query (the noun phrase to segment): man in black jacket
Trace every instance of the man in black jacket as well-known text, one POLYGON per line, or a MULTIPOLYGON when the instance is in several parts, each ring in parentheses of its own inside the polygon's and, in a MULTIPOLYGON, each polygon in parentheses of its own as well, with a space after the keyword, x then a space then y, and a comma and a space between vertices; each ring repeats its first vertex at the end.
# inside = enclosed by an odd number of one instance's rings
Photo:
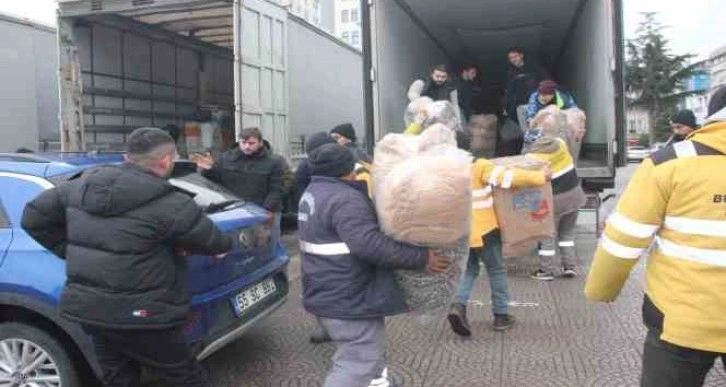
POLYGON ((140 128, 131 133, 128 139, 126 163, 120 166, 103 166, 86 171, 81 177, 44 192, 25 207, 21 225, 36 241, 66 261, 67 281, 60 300, 61 315, 82 325, 92 338, 102 371, 104 386, 139 386, 141 366, 153 368, 171 386, 205 386, 204 372, 188 348, 182 328, 188 319, 190 296, 186 288, 186 261, 177 252, 222 256, 233 247, 234 240, 220 232, 189 196, 178 191, 166 181, 173 168, 176 149, 172 138, 159 128, 140 128))
POLYGON ((240 134, 239 146, 222 154, 218 159, 214 160, 208 157, 196 159, 197 164, 203 171, 204 176, 222 185, 238 196, 247 201, 259 205, 268 211, 271 222, 276 216, 279 221, 279 214, 281 210, 284 185, 284 175, 282 162, 264 147, 262 134, 259 128, 244 128, 240 134))
POLYGON ((525 62, 525 55, 522 49, 514 48, 508 52, 508 58, 510 63, 507 76, 506 99, 506 111, 509 118, 519 123, 517 108, 522 105, 527 105, 531 95, 537 88, 539 82, 550 78, 547 72, 541 66, 534 62, 529 60, 525 62))

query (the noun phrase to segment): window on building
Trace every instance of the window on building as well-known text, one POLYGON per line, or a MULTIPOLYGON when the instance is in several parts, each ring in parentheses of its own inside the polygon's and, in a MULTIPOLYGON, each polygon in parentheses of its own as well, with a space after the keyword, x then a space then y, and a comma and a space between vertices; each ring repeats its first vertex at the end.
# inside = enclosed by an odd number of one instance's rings
POLYGON ((341 37, 344 41, 349 42, 350 39, 349 32, 343 32, 341 36, 341 37))
POLYGON ((359 11, 356 9, 352 9, 351 12, 350 16, 351 22, 359 22, 359 11))
POLYGON ((358 31, 353 31, 351 37, 351 44, 355 46, 359 45, 360 43, 360 32, 358 31))
POLYGON ((346 23, 350 21, 350 15, 349 10, 343 10, 341 13, 341 21, 344 23, 346 23))

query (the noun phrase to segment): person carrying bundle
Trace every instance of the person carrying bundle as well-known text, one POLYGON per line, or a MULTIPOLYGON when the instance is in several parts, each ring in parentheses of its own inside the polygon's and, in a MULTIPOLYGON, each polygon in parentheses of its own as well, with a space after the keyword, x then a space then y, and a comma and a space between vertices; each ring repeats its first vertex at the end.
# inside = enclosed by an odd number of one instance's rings
MULTIPOLYGON (((548 162, 552 171, 552 186, 554 197, 555 223, 555 229, 565 277, 575 277, 577 274, 576 270, 575 231, 579 209, 585 204, 586 198, 576 171, 573 158, 563 139, 550 135, 544 135, 542 129, 528 129, 525 135, 525 151, 528 157, 548 162)), ((554 259, 557 254, 554 238, 540 242, 539 250, 539 269, 532 274, 533 279, 548 281, 553 280, 556 267, 554 259)))

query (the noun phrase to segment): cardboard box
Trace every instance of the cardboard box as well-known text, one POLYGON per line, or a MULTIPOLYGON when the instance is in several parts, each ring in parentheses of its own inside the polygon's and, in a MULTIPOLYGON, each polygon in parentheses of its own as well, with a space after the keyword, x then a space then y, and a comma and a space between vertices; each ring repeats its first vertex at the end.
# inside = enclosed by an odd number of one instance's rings
MULTIPOLYGON (((539 187, 512 189, 503 189, 497 186, 493 190, 494 207, 502 237, 503 257, 514 257, 526 255, 531 251, 533 242, 554 237, 554 216, 553 195, 550 183, 539 187)), ((546 162, 530 159, 523 156, 514 156, 491 160, 497 165, 520 168, 530 170, 541 170, 549 166, 546 162)))

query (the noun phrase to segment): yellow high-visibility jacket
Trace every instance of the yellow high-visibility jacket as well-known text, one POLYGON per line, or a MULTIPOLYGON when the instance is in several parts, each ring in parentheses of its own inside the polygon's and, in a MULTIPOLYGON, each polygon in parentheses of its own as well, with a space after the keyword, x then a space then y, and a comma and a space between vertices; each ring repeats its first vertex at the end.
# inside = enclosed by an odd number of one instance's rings
POLYGON ((492 187, 500 187, 505 189, 525 187, 538 186, 546 184, 546 178, 543 172, 497 166, 488 159, 476 159, 472 168, 472 224, 470 238, 470 248, 484 247, 483 237, 499 227, 493 206, 492 187))
POLYGON ((662 332, 660 339, 679 346, 706 351, 726 353, 726 173, 726 122, 714 122, 692 133, 687 140, 658 151, 642 163, 629 183, 607 225, 596 252, 586 284, 585 293, 588 299, 598 301, 612 301, 618 296, 632 268, 654 242, 647 264, 646 275, 646 295, 643 311, 645 323, 649 328, 662 332))
POLYGON ((355 165, 356 180, 365 181, 367 185, 368 193, 370 198, 373 198, 373 194, 372 177, 371 173, 372 165, 359 160, 355 165))

